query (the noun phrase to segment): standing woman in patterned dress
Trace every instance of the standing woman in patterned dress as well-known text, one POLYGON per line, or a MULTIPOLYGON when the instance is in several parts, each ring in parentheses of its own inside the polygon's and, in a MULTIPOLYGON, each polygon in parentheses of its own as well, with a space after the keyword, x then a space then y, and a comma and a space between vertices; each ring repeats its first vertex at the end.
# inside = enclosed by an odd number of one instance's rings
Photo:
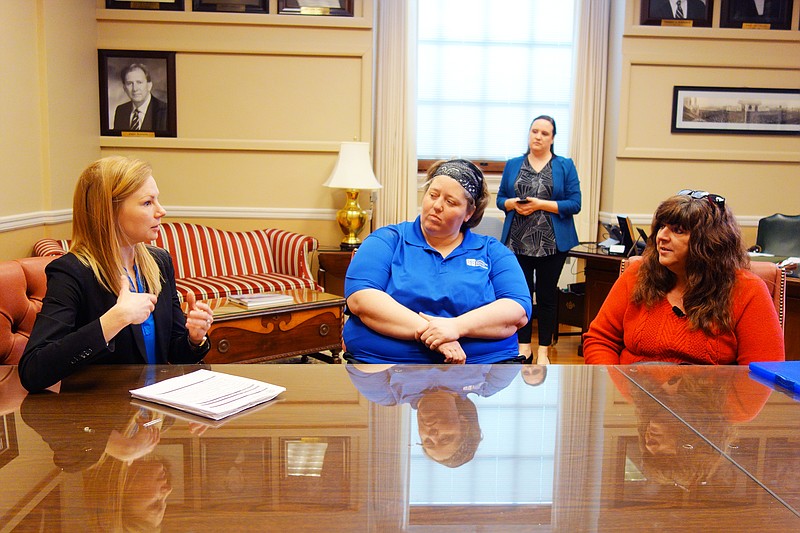
MULTIPOLYGON (((579 244, 573 216, 581 210, 580 184, 575 166, 571 159, 556 155, 553 148, 556 126, 553 117, 542 115, 535 118, 530 126, 527 152, 522 156, 511 159, 506 163, 497 197, 497 207, 507 213, 501 239, 514 253, 521 266, 532 294, 535 292, 538 311, 538 349, 534 363, 549 364, 548 349, 555 333, 558 295, 558 281, 569 250, 579 244)), ((532 357, 531 339, 533 326, 530 322, 518 331, 519 354, 532 357)))

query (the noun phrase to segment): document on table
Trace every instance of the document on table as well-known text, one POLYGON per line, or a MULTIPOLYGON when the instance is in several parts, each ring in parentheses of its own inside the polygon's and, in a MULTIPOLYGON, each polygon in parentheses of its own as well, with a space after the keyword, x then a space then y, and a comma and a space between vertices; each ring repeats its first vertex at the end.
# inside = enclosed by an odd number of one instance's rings
POLYGON ((271 400, 286 390, 284 387, 248 378, 202 369, 188 374, 172 378, 144 387, 129 391, 134 398, 158 403, 215 420, 221 419, 267 401, 271 400))
POLYGON ((247 416, 251 413, 255 412, 259 412, 281 402, 281 399, 276 399, 247 409, 219 420, 213 420, 207 417, 193 414, 186 411, 147 401, 132 399, 131 405, 139 409, 150 412, 151 416, 151 424, 155 421, 162 420, 169 417, 174 419, 210 429, 216 429, 236 419, 241 416, 247 416))

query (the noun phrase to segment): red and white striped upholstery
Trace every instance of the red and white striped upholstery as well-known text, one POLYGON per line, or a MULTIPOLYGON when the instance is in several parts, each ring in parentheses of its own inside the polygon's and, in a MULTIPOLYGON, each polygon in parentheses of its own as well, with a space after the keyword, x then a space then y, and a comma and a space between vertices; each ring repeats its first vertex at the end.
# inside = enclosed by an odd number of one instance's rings
MULTIPOLYGON (((320 289, 311 272, 309 254, 317 249, 318 241, 313 237, 277 229, 270 229, 232 232, 189 223, 171 222, 162 224, 159 237, 151 243, 169 251, 175 268, 177 288, 181 298, 188 292, 193 292, 198 299, 216 298, 234 294, 265 292, 301 288, 320 289)), ((42 239, 34 245, 34 255, 61 255, 68 250, 69 240, 42 239)))
POLYGON ((43 239, 36 242, 33 249, 33 256, 38 257, 58 256, 63 255, 69 250, 70 241, 65 239, 58 240, 52 239, 43 239))

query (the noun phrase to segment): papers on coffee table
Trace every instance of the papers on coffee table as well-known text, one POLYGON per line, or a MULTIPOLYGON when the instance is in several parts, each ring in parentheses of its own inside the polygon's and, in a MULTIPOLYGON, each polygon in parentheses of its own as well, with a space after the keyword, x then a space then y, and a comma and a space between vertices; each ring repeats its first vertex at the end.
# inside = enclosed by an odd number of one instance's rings
POLYGON ((172 378, 144 387, 129 391, 134 398, 150 401, 215 420, 219 420, 254 406, 271 400, 287 389, 283 387, 256 380, 203 369, 188 374, 172 378))
POLYGON ((289 295, 277 293, 258 293, 254 294, 249 294, 229 296, 228 301, 233 304, 248 309, 256 309, 277 306, 294 302, 294 298, 289 295))

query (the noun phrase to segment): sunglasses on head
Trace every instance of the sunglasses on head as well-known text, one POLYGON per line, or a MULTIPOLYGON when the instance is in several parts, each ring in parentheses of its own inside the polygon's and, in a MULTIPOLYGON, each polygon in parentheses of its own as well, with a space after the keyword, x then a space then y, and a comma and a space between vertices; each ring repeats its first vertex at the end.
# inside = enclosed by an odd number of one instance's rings
POLYGON ((683 189, 677 193, 677 195, 684 196, 688 196, 694 199, 704 199, 713 205, 715 205, 724 210, 725 206, 725 198, 719 195, 710 193, 706 191, 700 191, 687 189, 683 189))

